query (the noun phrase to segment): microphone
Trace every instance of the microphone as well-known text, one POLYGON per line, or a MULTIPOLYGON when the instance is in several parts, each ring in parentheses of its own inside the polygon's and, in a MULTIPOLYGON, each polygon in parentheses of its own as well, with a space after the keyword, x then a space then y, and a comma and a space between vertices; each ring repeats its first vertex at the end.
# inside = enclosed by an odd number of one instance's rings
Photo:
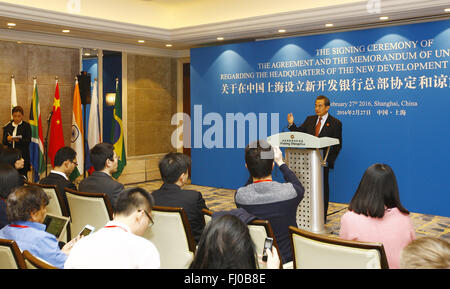
POLYGON ((47 122, 50 122, 51 119, 53 114, 53 109, 52 109, 48 117, 47 122))

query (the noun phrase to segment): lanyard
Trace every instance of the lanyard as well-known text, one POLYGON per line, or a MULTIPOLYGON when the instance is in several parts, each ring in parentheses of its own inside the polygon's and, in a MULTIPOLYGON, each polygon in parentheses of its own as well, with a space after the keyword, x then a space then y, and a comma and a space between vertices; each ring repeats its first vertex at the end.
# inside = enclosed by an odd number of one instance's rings
POLYGON ((266 179, 268 180, 261 180, 255 181, 252 183, 266 182, 272 182, 272 180, 270 179, 266 179))
POLYGON ((22 228, 29 228, 29 226, 25 226, 21 225, 10 224, 9 226, 11 227, 22 228))
POLYGON ((119 228, 125 231, 125 232, 129 232, 127 230, 122 227, 116 225, 112 225, 110 226, 106 226, 103 228, 119 228))

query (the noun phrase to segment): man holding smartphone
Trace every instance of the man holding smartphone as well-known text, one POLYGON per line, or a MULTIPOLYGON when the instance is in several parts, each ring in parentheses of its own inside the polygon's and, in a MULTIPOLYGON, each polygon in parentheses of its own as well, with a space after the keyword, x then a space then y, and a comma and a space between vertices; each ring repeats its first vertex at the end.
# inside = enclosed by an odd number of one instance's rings
POLYGON ((245 150, 245 158, 246 166, 251 176, 246 186, 239 188, 235 195, 235 203, 238 208, 242 208, 259 219, 268 220, 272 226, 282 259, 283 265, 293 260, 288 227, 291 226, 296 226, 296 215, 297 207, 303 198, 304 194, 304 189, 301 183, 295 174, 288 167, 284 162, 281 150, 277 147, 273 147, 263 139, 248 145, 245 150), (278 165, 285 179, 286 183, 279 183, 272 180, 272 171, 275 163, 278 165))

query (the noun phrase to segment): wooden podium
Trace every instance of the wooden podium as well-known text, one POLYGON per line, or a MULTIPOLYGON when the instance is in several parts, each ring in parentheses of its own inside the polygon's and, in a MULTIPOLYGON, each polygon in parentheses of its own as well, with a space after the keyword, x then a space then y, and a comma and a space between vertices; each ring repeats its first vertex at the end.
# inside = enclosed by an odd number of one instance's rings
POLYGON ((270 136, 267 140, 271 145, 285 148, 285 161, 289 168, 297 175, 305 190, 304 197, 297 209, 297 227, 310 231, 314 233, 322 234, 326 232, 324 225, 323 175, 323 171, 322 167, 327 165, 326 161, 330 147, 339 144, 339 139, 326 137, 319 138, 309 134, 298 132, 284 132, 270 136), (320 150, 326 148, 325 155, 323 157, 320 150))

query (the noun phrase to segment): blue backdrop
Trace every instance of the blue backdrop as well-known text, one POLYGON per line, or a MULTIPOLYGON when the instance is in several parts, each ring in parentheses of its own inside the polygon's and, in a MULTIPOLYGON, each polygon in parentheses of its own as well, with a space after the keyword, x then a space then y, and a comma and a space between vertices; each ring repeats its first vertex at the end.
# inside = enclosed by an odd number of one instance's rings
MULTIPOLYGON (((192 184, 236 189, 246 183, 248 176, 244 160, 244 148, 249 142, 286 129, 286 115, 292 111, 297 125, 301 124, 308 115, 314 114, 314 99, 321 94, 328 96, 332 103, 329 113, 343 122, 343 146, 334 168, 330 173, 330 202, 349 203, 366 168, 372 164, 379 162, 389 164, 396 174, 400 189, 400 195, 403 205, 413 212, 450 216, 449 154, 450 140, 450 115, 448 111, 450 95, 449 62, 450 58, 450 21, 442 21, 355 31, 191 49, 191 128, 192 184), (245 122, 245 138, 241 137, 239 129, 245 122)), ((279 171, 275 171, 275 178, 281 180, 279 171)))

